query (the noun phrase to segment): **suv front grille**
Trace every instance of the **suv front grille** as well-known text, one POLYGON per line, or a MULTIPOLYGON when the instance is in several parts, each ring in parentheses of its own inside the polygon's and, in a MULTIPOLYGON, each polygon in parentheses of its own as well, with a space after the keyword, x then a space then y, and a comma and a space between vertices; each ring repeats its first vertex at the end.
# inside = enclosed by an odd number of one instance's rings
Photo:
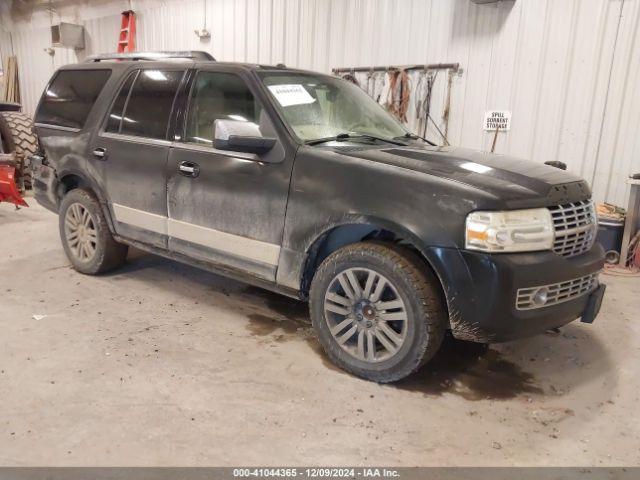
POLYGON ((517 291, 516 306, 517 310, 527 310, 546 307, 575 299, 592 291, 598 286, 598 273, 594 273, 586 276, 554 284, 532 287, 522 288, 517 291), (540 292, 545 293, 546 300, 544 303, 540 301, 540 292))
POLYGON ((550 207, 549 208, 553 220, 555 233, 555 237, 553 249, 555 253, 567 257, 575 256, 583 253, 589 250, 593 245, 596 235, 596 224, 594 208, 592 200, 581 201, 550 207))

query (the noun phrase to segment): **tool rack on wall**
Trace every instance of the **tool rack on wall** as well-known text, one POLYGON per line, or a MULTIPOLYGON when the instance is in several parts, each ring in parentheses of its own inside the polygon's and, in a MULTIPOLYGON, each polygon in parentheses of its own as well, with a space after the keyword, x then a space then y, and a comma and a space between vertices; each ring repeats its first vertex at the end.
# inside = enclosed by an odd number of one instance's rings
POLYGON ((454 76, 463 73, 459 63, 435 63, 431 64, 391 65, 366 67, 344 67, 332 69, 332 73, 358 85, 379 103, 393 114, 413 132, 423 137, 428 135, 442 138, 442 144, 448 145, 449 119, 453 81, 454 76), (436 88, 441 94, 438 102, 441 109, 441 118, 436 120, 432 114, 434 95, 436 88), (445 71, 446 79, 446 84, 438 89, 436 82, 440 71, 445 71), (429 124, 433 128, 434 132, 430 132, 429 124))

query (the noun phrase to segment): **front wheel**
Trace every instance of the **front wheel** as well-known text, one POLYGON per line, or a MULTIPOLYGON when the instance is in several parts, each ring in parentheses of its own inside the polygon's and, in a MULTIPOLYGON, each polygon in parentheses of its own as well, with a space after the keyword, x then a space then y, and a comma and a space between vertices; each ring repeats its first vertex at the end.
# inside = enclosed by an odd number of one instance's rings
POLYGON ((370 242, 364 242, 341 248, 324 260, 313 279, 310 295, 310 310, 312 322, 324 349, 332 361, 342 368, 360 377, 381 383, 397 381, 417 370, 433 356, 441 345, 446 327, 444 305, 437 280, 418 256, 411 251, 397 246, 370 242))

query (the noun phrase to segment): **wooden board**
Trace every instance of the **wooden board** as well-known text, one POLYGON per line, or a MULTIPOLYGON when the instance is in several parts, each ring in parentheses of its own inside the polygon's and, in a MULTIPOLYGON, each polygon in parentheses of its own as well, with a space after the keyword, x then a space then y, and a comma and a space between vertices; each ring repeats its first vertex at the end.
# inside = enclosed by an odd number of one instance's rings
POLYGON ((20 97, 18 77, 17 56, 10 56, 5 59, 4 66, 4 71, 3 86, 0 97, 1 101, 20 103, 20 97))

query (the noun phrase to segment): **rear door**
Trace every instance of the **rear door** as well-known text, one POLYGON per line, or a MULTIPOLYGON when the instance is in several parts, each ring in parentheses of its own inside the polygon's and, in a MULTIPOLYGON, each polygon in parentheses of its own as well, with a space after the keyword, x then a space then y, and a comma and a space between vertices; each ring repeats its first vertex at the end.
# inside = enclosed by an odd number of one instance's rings
POLYGON ((167 138, 168 125, 177 91, 185 72, 185 68, 140 68, 126 75, 100 131, 94 138, 91 150, 92 163, 101 174, 115 226, 116 232, 124 237, 160 247, 167 247, 166 167, 170 144, 167 138))
POLYGON ((254 91, 240 74, 209 67, 196 72, 190 91, 185 122, 170 151, 168 165, 168 182, 169 248, 173 251, 274 281, 281 246, 287 197, 293 160, 293 155, 286 156, 281 140, 267 153, 260 155, 218 150, 212 147, 214 120, 221 119, 252 122, 258 125, 263 136, 278 138, 270 118, 254 91), (273 163, 261 161, 268 155, 273 163))

